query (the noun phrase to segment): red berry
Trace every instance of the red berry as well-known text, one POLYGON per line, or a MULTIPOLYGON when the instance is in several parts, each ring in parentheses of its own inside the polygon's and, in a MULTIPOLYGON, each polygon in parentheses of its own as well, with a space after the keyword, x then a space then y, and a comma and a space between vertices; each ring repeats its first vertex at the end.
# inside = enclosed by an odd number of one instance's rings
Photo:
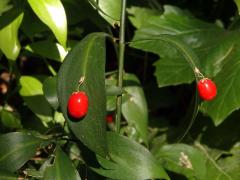
POLYGON ((217 89, 215 83, 209 79, 205 78, 203 79, 202 79, 198 82, 197 86, 199 94, 200 97, 204 100, 209 101, 213 99, 215 98, 213 97, 215 97, 217 93, 217 89))
POLYGON ((113 123, 113 115, 107 115, 106 118, 107 123, 113 123))
POLYGON ((69 115, 73 118, 81 118, 85 116, 88 110, 88 99, 87 95, 83 92, 79 91, 80 92, 73 92, 68 101, 68 111, 69 115))

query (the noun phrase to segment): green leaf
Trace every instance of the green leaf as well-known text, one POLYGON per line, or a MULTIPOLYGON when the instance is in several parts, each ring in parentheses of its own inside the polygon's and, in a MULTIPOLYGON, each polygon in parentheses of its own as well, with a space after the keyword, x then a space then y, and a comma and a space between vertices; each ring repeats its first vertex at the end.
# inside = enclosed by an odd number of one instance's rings
POLYGON ((11 9, 5 12, 1 15, 0 16, 0 29, 1 29, 8 25, 13 21, 23 12, 22 9, 18 8, 20 9, 16 8, 9 8, 11 9))
POLYGON ((50 28, 61 45, 66 48, 67 32, 67 21, 65 11, 63 6, 60 0, 37 0, 39 1, 33 0, 28 0, 28 2, 35 13, 43 23, 44 23, 50 28))
MULTIPOLYGON (((240 79, 238 78, 240 75, 240 52, 233 57, 231 59, 230 57, 228 62, 224 65, 223 70, 219 73, 217 75, 214 80, 216 84, 217 88, 217 94, 216 98, 212 101, 208 102, 204 102, 202 107, 200 108, 211 117, 216 125, 218 125, 223 122, 225 118, 231 114, 235 110, 239 109, 240 105, 240 97, 238 92, 238 88, 240 88, 240 79)), ((235 49, 239 48, 239 45, 234 48, 235 49)))
POLYGON ((49 77, 44 81, 43 85, 43 89, 44 95, 47 100, 52 107, 56 110, 58 109, 59 105, 57 94, 57 77, 49 77))
POLYGON ((9 108, 4 108, 1 112, 1 122, 5 128, 6 127, 12 129, 17 129, 22 128, 21 122, 19 114, 16 113, 18 112, 10 111, 7 109, 9 108))
POLYGON ((240 15, 240 0, 234 0, 234 1, 238 8, 239 13, 240 15))
POLYGON ((10 4, 10 0, 1 0, 0 3, 0 17, 2 14, 3 13, 7 11, 13 7, 13 6, 14 5, 10 4))
MULTIPOLYGON (((208 149, 199 143, 195 143, 196 147, 205 155, 206 159, 206 165, 207 173, 205 179, 210 179, 215 178, 213 179, 228 180, 234 180, 228 173, 226 169, 224 168, 216 161, 211 156, 208 151, 208 149)), ((235 164, 233 166, 232 162, 225 165, 227 166, 224 167, 229 167, 229 171, 230 169, 232 170, 236 167, 235 164), (233 169, 231 169, 232 167, 233 169)), ((226 159, 228 158, 223 158, 226 159)), ((224 162, 223 160, 222 162, 224 162)))
POLYGON ((99 162, 103 169, 93 169, 98 173, 109 178, 116 179, 132 180, 133 179, 169 179, 169 178, 165 171, 148 150, 139 144, 132 140, 126 137, 117 134, 112 132, 108 132, 107 135, 109 153, 112 161, 107 160, 100 157, 98 157, 99 162))
POLYGON ((151 9, 140 7, 136 7, 132 6, 132 7, 127 9, 127 11, 129 14, 129 16, 128 17, 132 24, 138 29, 147 21, 148 21, 149 17, 160 15, 161 13, 155 9, 151 9))
POLYGON ((40 41, 29 44, 24 48, 29 51, 40 55, 47 58, 61 62, 62 62, 65 57, 67 53, 67 52, 60 44, 51 42, 52 41, 40 41))
POLYGON ((161 54, 165 57, 171 51, 174 56, 176 57, 180 56, 180 58, 169 59, 167 60, 162 59, 156 63, 157 69, 158 71, 155 72, 156 77, 157 75, 158 86, 161 87, 172 85, 176 85, 184 83, 191 83, 194 79, 194 74, 195 68, 199 68, 199 59, 191 47, 186 44, 175 37, 170 35, 160 35, 156 37, 154 36, 144 39, 136 39, 131 42, 131 46, 137 48, 142 49, 156 53, 161 54), (179 71, 183 73, 179 77, 179 71), (185 62, 177 62, 179 61, 187 61, 185 62), (172 60, 173 62, 168 62, 172 60), (173 60, 178 60, 174 61, 173 60))
MULTIPOLYGON (((173 36, 181 42, 187 45, 194 50, 196 54, 200 57, 200 62, 204 65, 200 72, 205 73, 205 69, 208 74, 212 76, 219 72, 221 62, 225 60, 225 55, 229 51, 229 47, 223 48, 219 51, 218 45, 221 46, 224 36, 224 30, 212 24, 207 23, 197 19, 188 13, 174 6, 164 5, 164 14, 157 16, 150 15, 143 20, 139 29, 135 33, 134 40, 144 39, 146 40, 160 37, 160 36, 168 34, 173 36), (207 57, 211 55, 211 59, 207 57), (218 71, 214 69, 218 67, 218 71), (213 38, 217 36, 218 38, 213 38)), ((189 65, 185 62, 179 62, 183 61, 181 53, 178 52, 165 43, 161 42, 156 45, 155 42, 150 43, 146 41, 144 44, 135 46, 133 43, 133 47, 146 51, 156 53, 162 58, 155 63, 156 68, 155 77, 156 75, 160 87, 164 86, 181 84, 184 83, 189 83, 193 81, 193 74, 190 73, 189 65), (177 64, 177 66, 173 66, 173 64, 177 64), (167 67, 172 67, 166 69, 167 67)), ((142 17, 138 10, 132 14, 131 21, 135 22, 142 17)))
POLYGON ((21 76, 20 81, 21 88, 20 90, 20 94, 24 100, 24 101, 28 107, 30 109, 42 120, 45 125, 46 127, 47 125, 47 123, 52 120, 53 112, 53 111, 50 105, 45 98, 43 94, 43 86, 41 82, 36 78, 31 76, 21 76))
POLYGON ((10 172, 14 172, 23 166, 29 159, 35 155, 36 149, 38 147, 42 144, 44 140, 33 136, 33 135, 25 133, 18 132, 15 132, 6 134, 0 136, 0 147, 1 145, 0 152, 0 169, 2 170, 6 170, 10 172))
POLYGON ((165 168, 171 171, 184 175, 190 179, 195 178, 193 177, 204 180, 206 176, 205 157, 199 150, 188 145, 182 144, 172 144, 170 145, 165 145, 163 146, 154 153, 155 157, 163 164, 165 168))
POLYGON ((18 38, 18 30, 22 21, 23 17, 24 14, 22 13, 9 24, 0 30, 0 37, 1 41, 0 42, 0 48, 1 50, 8 59, 12 60, 16 60, 20 51, 21 46, 20 45, 18 38))
POLYGON ((178 85, 183 83, 187 83, 189 84, 194 80, 194 76, 193 71, 185 60, 181 58, 174 58, 170 59, 166 58, 161 58, 161 59, 154 63, 154 65, 156 68, 156 70, 154 74, 155 75, 157 79, 158 87, 162 87, 174 85, 178 85))
POLYGON ((134 74, 124 74, 124 89, 127 93, 128 99, 122 105, 122 113, 125 119, 127 120, 130 125, 133 125, 136 129, 140 136, 143 140, 145 144, 148 144, 148 110, 146 101, 144 93, 139 80, 138 79, 134 74))
MULTIPOLYGON (((160 87, 192 82, 193 78, 187 63, 181 62, 182 58, 180 53, 170 48, 169 45, 162 43, 157 44, 156 41, 146 41, 154 38, 156 39, 166 34, 172 35, 192 48, 199 58, 199 63, 201 66, 201 71, 206 77, 214 79, 218 88, 218 94, 215 100, 203 103, 202 111, 209 115, 214 121, 215 125, 219 125, 221 123, 234 111, 240 108, 240 98, 236 90, 239 86, 239 81, 237 77, 240 71, 239 66, 240 53, 239 50, 240 45, 238 41, 239 31, 231 31, 222 29, 212 24, 206 23, 193 17, 193 16, 178 8, 171 6, 164 6, 164 13, 160 16, 152 16, 150 15, 147 21, 142 21, 142 25, 135 33, 134 40, 145 39, 146 43, 142 42, 141 44, 133 44, 133 47, 158 54, 162 58, 155 63, 156 69, 155 75, 159 86, 160 87)), ((132 18, 136 21, 142 16, 137 13, 135 13, 132 18)))
POLYGON ((218 162, 225 172, 229 175, 228 177, 228 179, 230 179, 234 180, 239 178, 240 176, 240 170, 239 172, 240 166, 239 160, 240 158, 240 147, 237 143, 232 149, 230 152, 231 152, 231 156, 226 157, 219 160, 219 162, 218 162), (231 178, 229 178, 230 175, 231 178))
POLYGON ((55 157, 53 165, 46 167, 43 179, 46 180, 54 180, 52 179, 63 180, 69 179, 74 180, 81 180, 80 176, 79 176, 78 172, 67 155, 59 148, 61 147, 57 147, 55 151, 55 157))
POLYGON ((0 179, 9 180, 18 180, 18 176, 10 172, 6 171, 0 170, 0 179))
MULTIPOLYGON (((41 35, 45 33, 46 33, 50 36, 52 36, 49 32, 50 28, 49 30, 48 26, 41 22, 41 21, 34 13, 31 8, 25 8, 24 11, 24 18, 20 28, 28 38, 29 38, 33 41, 35 36, 41 35)), ((27 2, 26 0, 25 2, 27 2)))
POLYGON ((35 170, 37 169, 26 169, 24 170, 29 177, 32 177, 40 179, 43 178, 43 173, 40 171, 35 170))
POLYGON ((106 111, 106 104, 105 81, 105 40, 106 34, 100 33, 94 33, 87 36, 72 49, 66 57, 62 65, 58 74, 58 95, 60 106, 64 116, 67 121, 69 126, 73 132, 88 148, 97 153, 103 156, 107 156, 106 129, 105 121, 106 111), (84 81, 80 88, 81 91, 85 91, 88 97, 89 101, 89 107, 87 115, 82 119, 78 121, 74 120, 68 116, 67 107, 68 99, 71 94, 77 89, 80 78, 84 78, 84 81))
POLYGON ((93 6, 94 7, 98 10, 99 14, 109 23, 113 26, 118 25, 120 25, 120 21, 121 7, 122 1, 120 0, 89 0, 89 1, 93 6))

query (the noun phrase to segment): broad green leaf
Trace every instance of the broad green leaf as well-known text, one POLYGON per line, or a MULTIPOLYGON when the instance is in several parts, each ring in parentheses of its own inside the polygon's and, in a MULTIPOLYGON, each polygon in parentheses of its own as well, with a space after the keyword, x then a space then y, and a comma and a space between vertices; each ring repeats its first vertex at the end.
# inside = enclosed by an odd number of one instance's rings
POLYGON ((218 162, 225 172, 229 175, 228 177, 228 179, 230 179, 234 180, 239 178, 240 176, 240 165, 239 161, 240 157, 240 148, 239 144, 236 144, 231 150, 231 156, 226 157, 219 160, 219 162, 218 162), (231 178, 229 178, 230 175, 231 178))
POLYGON ((155 53, 162 54, 164 57, 171 52, 174 57, 181 56, 178 58, 166 59, 162 59, 156 63, 157 69, 158 71, 155 72, 156 77, 157 75, 158 86, 161 87, 172 85, 176 85, 184 83, 191 83, 194 79, 194 74, 195 68, 199 68, 199 59, 196 54, 192 49, 192 48, 182 41, 178 40, 176 37, 169 35, 160 35, 158 36, 153 36, 146 39, 137 39, 131 42, 131 46, 137 48, 146 50, 155 53), (179 71, 184 74, 179 75, 179 71), (184 62, 177 62, 179 61, 186 61, 184 62), (174 62, 168 62, 172 60, 174 62))
POLYGON ((22 13, 9 24, 0 30, 0 40, 1 38, 0 44, 0 48, 7 58, 11 60, 16 60, 20 51, 21 46, 20 45, 18 38, 18 30, 23 18, 24 13, 22 13))
POLYGON ((61 180, 81 180, 80 176, 79 176, 78 172, 74 166, 73 166, 72 162, 69 158, 60 148, 61 147, 57 147, 55 151, 55 158, 53 164, 47 167, 46 168, 45 170, 43 179, 46 180, 54 180, 52 179, 61 180))
POLYGON ((10 0, 1 0, 0 3, 0 17, 2 14, 3 13, 7 11, 13 7, 13 6, 14 5, 10 4, 10 0))
POLYGON ((1 122, 5 128, 6 127, 12 129, 17 129, 22 128, 21 122, 19 114, 16 113, 18 112, 11 111, 7 109, 9 108, 4 108, 3 110, 2 108, 1 115, 1 122))
POLYGON ((120 0, 89 0, 89 1, 93 6, 93 7, 97 9, 100 15, 108 22, 113 26, 117 25, 116 24, 120 25, 120 19, 121 7, 122 1, 120 0))
POLYGON ((12 173, 7 171, 0 170, 0 179, 5 180, 18 180, 18 175, 12 173))
MULTIPOLYGON (((156 75, 159 87, 174 85, 185 83, 190 83, 193 79, 187 63, 181 62, 178 60, 182 60, 181 55, 164 44, 157 45, 154 41, 150 43, 146 41, 154 38, 156 39, 166 34, 172 35, 192 48, 199 58, 199 63, 201 66, 201 71, 207 78, 213 78, 217 85, 218 89, 218 93, 217 98, 213 101, 204 103, 202 110, 211 117, 216 125, 219 125, 228 116, 234 111, 240 108, 240 99, 236 90, 239 86, 239 82, 237 77, 239 73, 239 69, 238 62, 240 57, 238 49, 240 45, 238 41, 239 31, 231 31, 222 29, 212 24, 206 23, 195 18, 181 9, 171 6, 164 6, 164 14, 159 16, 149 16, 148 21, 142 21, 142 25, 135 33, 134 40, 145 39, 146 43, 142 42, 142 44, 136 46, 133 43, 133 47, 158 54, 162 58, 155 63, 156 69, 155 75, 156 75)), ((141 16, 135 13, 133 17, 133 22, 141 16)))
MULTIPOLYGON (((216 84, 217 88, 217 95, 215 99, 213 101, 209 102, 204 102, 202 108, 202 110, 210 116, 213 120, 216 126, 223 122, 225 118, 231 114, 234 111, 240 108, 240 97, 238 92, 238 88, 240 88, 240 79, 238 78, 240 75, 240 52, 238 52, 238 57, 236 56, 232 58, 230 58, 223 68, 225 70, 223 70, 216 76, 214 80, 216 84)), ((238 49, 239 46, 234 47, 238 49)))
POLYGON ((166 86, 177 85, 183 83, 190 83, 193 81, 194 77, 193 71, 190 67, 188 63, 182 58, 174 58, 170 59, 166 58, 161 58, 161 59, 157 61, 154 65, 156 68, 156 70, 154 74, 157 79, 158 87, 162 87, 166 86), (175 71, 172 70, 175 69, 175 71))
MULTIPOLYGON (((228 180, 236 180, 230 176, 227 170, 227 168, 226 169, 221 166, 218 162, 213 159, 213 158, 209 153, 208 149, 199 143, 195 143, 195 146, 205 155, 206 159, 206 170, 207 170, 205 179, 211 179, 228 180)), ((231 163, 227 163, 225 167, 227 167, 230 169, 228 170, 234 170, 236 166, 232 164, 232 161, 231 163)), ((238 168, 237 172, 239 170, 238 168)), ((226 159, 228 158, 223 158, 226 159)))
POLYGON ((39 1, 33 0, 28 0, 28 2, 35 13, 43 23, 44 23, 50 28, 61 45, 66 48, 67 32, 67 21, 65 11, 63 6, 60 0, 37 0, 39 1))
POLYGON ((23 97, 24 101, 30 110, 31 110, 41 119, 45 126, 47 126, 47 123, 52 120, 53 112, 53 111, 50 105, 45 98, 43 94, 43 87, 42 82, 40 82, 37 78, 30 76, 21 76, 20 81, 21 88, 20 91, 20 95, 23 97))
POLYGON ((52 107, 56 110, 58 109, 59 105, 57 94, 57 77, 49 77, 44 81, 43 85, 43 89, 44 95, 47 100, 52 107))
POLYGON ((134 7, 134 6, 132 7, 127 9, 127 11, 129 14, 129 19, 134 26, 138 29, 147 21, 148 21, 149 17, 154 16, 156 16, 162 14, 158 11, 154 9, 151 9, 139 7, 134 7))
POLYGON ((240 15, 240 0, 234 0, 234 1, 238 8, 239 13, 240 15))
POLYGON ((108 132, 107 135, 109 153, 112 161, 107 160, 100 157, 97 158, 99 162, 103 169, 93 169, 98 173, 109 178, 114 179, 132 180, 134 179, 138 180, 143 179, 169 179, 169 178, 165 171, 148 150, 139 144, 132 140, 126 137, 117 134, 112 132, 108 132))
POLYGON ((69 52, 64 61, 62 65, 58 74, 58 97, 61 109, 65 118, 67 121, 69 126, 73 132, 88 148, 97 153, 103 156, 107 155, 105 115, 106 117, 106 104, 105 81, 105 40, 106 34, 100 33, 94 33, 89 35, 82 40, 69 52), (89 107, 87 115, 82 119, 77 121, 73 119, 68 115, 67 108, 68 99, 73 92, 75 92, 78 86, 78 83, 81 78, 84 78, 84 81, 80 87, 80 90, 85 92, 87 94, 89 101, 89 107))
POLYGON ((26 46, 25 49, 29 51, 40 55, 47 58, 58 61, 62 62, 65 57, 67 53, 67 52, 60 44, 51 42, 52 41, 38 41, 40 42, 35 42, 26 46))
POLYGON ((128 97, 129 97, 122 105, 122 113, 124 117, 128 122, 129 124, 134 126, 142 139, 143 139, 144 143, 148 144, 148 110, 146 101, 144 93, 142 88, 140 82, 136 76, 132 74, 124 74, 124 89, 126 92, 128 97))
POLYGON ((163 146, 159 149, 154 152, 155 157, 163 164, 165 168, 171 171, 184 175, 190 179, 195 177, 196 178, 200 179, 205 180, 206 175, 205 158, 204 156, 199 150, 188 145, 182 144, 172 144, 170 145, 165 145, 163 146))
POLYGON ((22 12, 22 10, 21 9, 11 8, 11 9, 1 15, 0 16, 0 29, 1 29, 8 25, 18 17, 22 12))
POLYGON ((1 145, 0 152, 0 169, 2 170, 6 170, 10 172, 14 172, 23 166, 29 159, 35 155, 36 149, 38 147, 42 144, 44 140, 36 137, 30 134, 18 132, 15 132, 6 134, 0 136, 0 147, 1 145))
MULTIPOLYGON (((188 13, 176 7, 165 5, 164 8, 164 14, 157 16, 150 15, 144 18, 147 20, 142 19, 140 28, 135 32, 134 40, 145 39, 155 39, 161 36, 166 34, 171 35, 178 39, 188 46, 194 50, 196 54, 200 57, 201 62, 206 64, 211 65, 207 70, 210 75, 215 75, 211 72, 215 72, 215 66, 220 67, 219 63, 226 59, 221 56, 222 55, 226 54, 226 50, 228 53, 228 48, 223 49, 219 52, 216 47, 218 46, 220 40, 224 39, 223 36, 224 30, 212 24, 206 23, 202 21, 195 18, 188 13), (213 38, 217 36, 221 38, 213 38), (211 59, 206 57, 211 56, 211 59), (219 56, 215 55, 217 52, 219 56), (207 58, 208 62, 205 63, 207 58), (204 47, 208 47, 207 49, 204 47)), ((161 58, 155 65, 156 69, 155 75, 157 78, 159 86, 166 85, 175 85, 185 83, 189 83, 193 81, 193 76, 190 72, 189 65, 184 62, 179 62, 182 58, 181 54, 175 51, 168 45, 162 43, 157 45, 154 43, 150 43, 146 41, 144 45, 144 43, 140 46, 133 45, 133 47, 146 51, 151 52, 158 54, 161 58), (170 66, 172 67, 166 72, 166 67, 170 66), (178 66, 173 67, 172 64, 177 64, 178 66), (165 76, 162 76, 163 72, 165 72, 165 76)), ((137 11, 132 13, 131 21, 134 23, 143 16, 137 11)), ((202 73, 205 73, 205 67, 201 69, 202 73)))

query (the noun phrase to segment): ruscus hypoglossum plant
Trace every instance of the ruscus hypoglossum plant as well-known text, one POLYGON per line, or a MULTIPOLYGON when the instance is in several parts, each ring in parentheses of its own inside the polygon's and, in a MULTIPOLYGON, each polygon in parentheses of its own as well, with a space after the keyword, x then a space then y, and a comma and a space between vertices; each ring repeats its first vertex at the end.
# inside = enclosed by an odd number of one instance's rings
POLYGON ((240 180, 240 110, 240 18, 238 9, 240 1, 200 0, 191 1, 167 0, 51 0, 0 0, 0 156, 0 180, 15 179, 76 180, 84 179, 93 180, 109 179, 130 180, 160 179, 173 180, 187 179, 210 180, 240 180))

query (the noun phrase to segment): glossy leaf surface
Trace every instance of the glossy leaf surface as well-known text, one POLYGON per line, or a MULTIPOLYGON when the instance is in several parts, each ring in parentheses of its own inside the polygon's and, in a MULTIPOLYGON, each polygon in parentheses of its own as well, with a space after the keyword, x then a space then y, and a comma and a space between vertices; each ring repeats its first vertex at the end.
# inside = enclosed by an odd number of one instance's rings
POLYGON ((66 47, 67 31, 67 23, 65 11, 63 6, 60 0, 37 0, 39 1, 33 0, 28 0, 28 2, 35 13, 43 23, 45 23, 52 31, 57 39, 63 47, 66 47))
POLYGON ((89 35, 79 42, 69 53, 65 59, 62 65, 58 74, 58 95, 60 106, 64 116, 67 121, 69 126, 75 135, 89 148, 93 151, 103 156, 107 156, 106 127, 105 123, 106 109, 105 77, 105 39, 106 35, 102 33, 94 33, 89 35), (68 100, 71 94, 77 90, 79 80, 85 78, 82 84, 79 89, 87 94, 89 103, 88 112, 86 116, 82 119, 77 120, 71 119, 68 114, 67 107, 68 100))
POLYGON ((98 9, 99 14, 108 22, 113 26, 117 24, 119 25, 120 23, 121 4, 123 2, 120 0, 89 0, 90 2, 97 11, 98 9))
POLYGON ((29 159, 35 155, 36 149, 43 141, 44 140, 39 138, 32 136, 34 135, 18 132, 15 132, 6 134, 0 136, 0 147, 1 145, 0 152, 0 169, 2 170, 6 170, 12 172, 14 172, 24 165, 29 159))
POLYGON ((0 48, 7 58, 11 60, 16 60, 17 56, 18 57, 20 50, 21 47, 18 38, 18 30, 21 24, 23 17, 24 14, 22 13, 9 24, 0 30, 0 40, 1 38, 0 44, 0 48))
POLYGON ((132 180, 133 179, 169 179, 169 177, 161 166, 151 154, 148 150, 136 142, 125 137, 112 132, 108 132, 107 135, 108 144, 109 152, 112 161, 109 161, 100 157, 98 157, 99 162, 103 169, 95 169, 95 171, 104 176, 114 179, 132 180))

